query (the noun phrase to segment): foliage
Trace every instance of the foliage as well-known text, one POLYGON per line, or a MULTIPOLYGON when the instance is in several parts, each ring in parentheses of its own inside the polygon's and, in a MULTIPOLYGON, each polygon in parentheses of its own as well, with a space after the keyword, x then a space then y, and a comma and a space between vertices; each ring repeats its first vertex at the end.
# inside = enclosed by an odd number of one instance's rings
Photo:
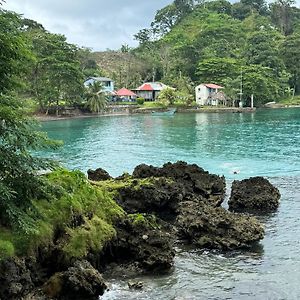
POLYGON ((85 93, 86 105, 89 108, 91 112, 95 112, 99 113, 104 110, 107 105, 107 97, 105 93, 102 89, 103 89, 102 84, 96 81, 94 83, 88 86, 85 93))
POLYGON ((175 102, 177 98, 177 94, 175 90, 171 88, 164 88, 160 93, 158 97, 158 101, 164 105, 166 106, 173 105, 175 102))
POLYGON ((139 96, 136 100, 137 104, 139 105, 143 105, 145 101, 145 99, 140 97, 139 96))
POLYGON ((64 244, 63 251, 65 258, 70 259, 74 257, 83 257, 90 251, 100 251, 103 246, 114 236, 115 232, 113 222, 124 215, 123 211, 115 202, 112 198, 111 193, 104 188, 93 186, 89 183, 84 174, 78 171, 71 172, 61 169, 50 174, 45 178, 50 186, 54 186, 55 193, 51 193, 51 198, 47 199, 40 198, 32 201, 35 213, 32 209, 27 211, 27 215, 31 218, 35 230, 24 234, 18 229, 4 229, 0 227, 0 250, 2 245, 11 256, 13 247, 17 255, 24 255, 32 253, 42 246, 46 246, 52 243, 55 232, 61 232, 66 238, 64 244))

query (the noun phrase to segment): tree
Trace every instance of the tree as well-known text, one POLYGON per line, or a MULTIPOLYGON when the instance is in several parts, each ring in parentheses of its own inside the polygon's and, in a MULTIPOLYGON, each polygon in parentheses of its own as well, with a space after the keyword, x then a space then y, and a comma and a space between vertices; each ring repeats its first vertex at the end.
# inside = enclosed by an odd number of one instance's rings
POLYGON ((67 43, 65 37, 61 35, 53 34, 39 30, 30 30, 27 34, 28 38, 31 42, 33 49, 33 53, 35 57, 35 61, 32 65, 30 74, 28 80, 30 84, 30 91, 38 100, 41 108, 47 112, 53 106, 55 106, 57 115, 59 110, 59 105, 61 101, 65 102, 72 105, 78 101, 83 91, 83 84, 84 76, 79 58, 80 49, 77 46, 67 43))
POLYGON ((102 90, 102 84, 98 82, 94 82, 93 84, 88 86, 85 94, 85 98, 87 102, 86 105, 92 112, 96 112, 99 113, 104 110, 107 104, 107 98, 105 94, 102 90))
POLYGON ((293 11, 294 13, 292 6, 296 2, 293 0, 276 0, 275 2, 270 5, 271 12, 271 16, 272 20, 279 29, 281 30, 282 34, 287 35, 292 33, 293 29, 293 16, 294 18, 293 11))
POLYGON ((294 90, 294 92, 300 92, 300 33, 294 33, 286 38, 285 42, 282 45, 280 50, 281 52, 282 59, 283 59, 288 72, 292 75, 290 79, 290 83, 294 90))
POLYGON ((165 88, 167 89, 162 90, 159 95, 158 98, 159 102, 163 103, 165 106, 172 105, 175 103, 177 96, 177 95, 174 89, 170 88, 165 88))
POLYGON ((208 9, 214 12, 218 12, 216 13, 231 15, 232 13, 232 6, 230 2, 225 0, 215 0, 217 1, 212 1, 207 3, 205 6, 208 9))
POLYGON ((229 58, 209 58, 211 59, 206 59, 199 62, 197 70, 197 74, 200 82, 213 83, 222 84, 226 82, 229 78, 232 79, 236 78, 240 72, 241 62, 235 59, 229 58))
POLYGON ((13 95, 17 87, 15 76, 22 71, 27 61, 30 57, 26 42, 20 28, 21 20, 17 15, 0 10, 0 54, 1 58, 0 69, 0 158, 0 225, 20 227, 25 230, 30 230, 29 220, 26 216, 25 211, 30 205, 32 199, 43 193, 45 187, 45 183, 42 177, 36 176, 37 171, 54 167, 51 161, 34 156, 31 151, 44 147, 58 145, 49 141, 45 135, 36 131, 37 124, 24 115, 23 104, 20 100, 16 100, 13 95))

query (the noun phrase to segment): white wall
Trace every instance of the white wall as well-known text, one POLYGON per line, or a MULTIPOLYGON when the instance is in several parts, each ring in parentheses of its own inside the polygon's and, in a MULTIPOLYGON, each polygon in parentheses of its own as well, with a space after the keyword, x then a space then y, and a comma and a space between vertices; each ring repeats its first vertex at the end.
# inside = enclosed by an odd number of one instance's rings
POLYGON ((205 85, 201 84, 195 88, 196 96, 196 103, 200 105, 207 105, 207 100, 209 96, 209 91, 207 87, 205 85))

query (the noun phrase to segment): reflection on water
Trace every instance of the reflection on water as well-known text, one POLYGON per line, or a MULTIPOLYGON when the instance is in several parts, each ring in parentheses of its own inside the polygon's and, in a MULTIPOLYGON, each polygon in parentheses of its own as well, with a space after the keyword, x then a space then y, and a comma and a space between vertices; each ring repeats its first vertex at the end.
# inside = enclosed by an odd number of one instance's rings
POLYGON ((300 189, 300 164, 299 149, 300 127, 300 109, 287 109, 285 110, 264 110, 248 114, 179 114, 171 118, 146 115, 142 116, 94 118, 45 123, 43 127, 51 137, 64 140, 65 146, 57 152, 44 153, 59 159, 67 166, 85 171, 89 168, 103 167, 115 176, 125 171, 130 171, 139 163, 159 165, 167 161, 183 160, 197 164, 214 173, 226 175, 229 185, 233 179, 260 175, 267 176, 282 192, 282 201, 278 212, 265 217, 259 217, 266 227, 266 235, 259 248, 244 252, 234 252, 226 254, 188 249, 177 249, 174 272, 167 276, 136 278, 145 281, 145 289, 141 291, 132 291, 128 289, 126 280, 118 279, 110 280, 112 290, 101 298, 106 300, 157 299, 182 299, 300 299, 300 189), (233 170, 239 170, 239 174, 233 174, 233 170))

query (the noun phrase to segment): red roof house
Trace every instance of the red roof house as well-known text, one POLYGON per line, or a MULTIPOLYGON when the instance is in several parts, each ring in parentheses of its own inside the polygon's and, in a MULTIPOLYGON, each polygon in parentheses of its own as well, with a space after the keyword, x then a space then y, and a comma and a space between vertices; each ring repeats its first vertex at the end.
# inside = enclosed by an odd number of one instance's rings
POLYGON ((202 83, 195 88, 196 96, 196 100, 197 104, 202 105, 218 106, 219 105, 226 105, 226 96, 223 91, 219 91, 225 88, 221 86, 213 83, 202 83))
POLYGON ((136 97, 137 95, 133 92, 125 88, 121 88, 121 89, 115 92, 115 95, 119 97, 136 97))

